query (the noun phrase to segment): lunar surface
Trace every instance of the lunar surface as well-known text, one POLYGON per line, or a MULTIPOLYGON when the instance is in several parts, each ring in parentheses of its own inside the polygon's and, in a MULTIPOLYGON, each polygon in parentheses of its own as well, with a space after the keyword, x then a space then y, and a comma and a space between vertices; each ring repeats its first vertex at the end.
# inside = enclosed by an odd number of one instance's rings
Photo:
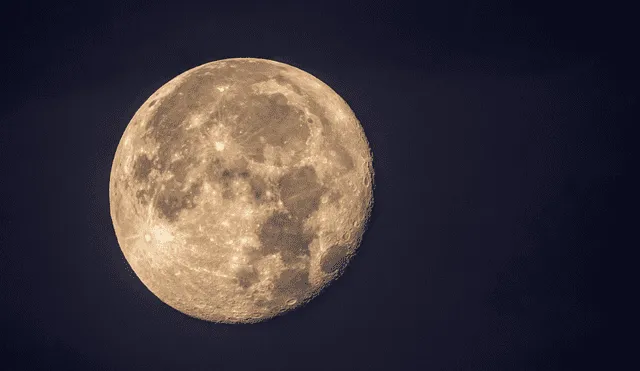
POLYGON ((110 211, 118 242, 128 263, 147 288, 166 304, 192 317, 223 323, 258 322, 286 312, 307 302, 340 275, 360 244, 372 206, 373 169, 371 152, 360 123, 344 100, 328 86, 310 74, 289 65, 264 59, 239 58, 222 60, 202 65, 182 73, 158 89, 138 110, 128 125, 116 150, 110 177, 110 211))

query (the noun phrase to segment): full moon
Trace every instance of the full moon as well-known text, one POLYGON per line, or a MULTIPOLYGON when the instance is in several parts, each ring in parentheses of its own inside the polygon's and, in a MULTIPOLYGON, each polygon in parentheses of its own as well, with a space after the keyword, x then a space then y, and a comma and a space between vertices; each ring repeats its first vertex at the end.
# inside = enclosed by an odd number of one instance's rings
POLYGON ((360 244, 373 203, 373 178, 372 155, 361 125, 348 105, 334 90, 312 75, 290 65, 264 59, 234 58, 207 63, 184 72, 160 87, 137 111, 124 131, 113 159, 109 189, 111 215, 118 242, 126 260, 143 284, 164 303, 191 317, 222 323, 248 323, 261 321, 284 313, 309 301, 340 275, 360 244))

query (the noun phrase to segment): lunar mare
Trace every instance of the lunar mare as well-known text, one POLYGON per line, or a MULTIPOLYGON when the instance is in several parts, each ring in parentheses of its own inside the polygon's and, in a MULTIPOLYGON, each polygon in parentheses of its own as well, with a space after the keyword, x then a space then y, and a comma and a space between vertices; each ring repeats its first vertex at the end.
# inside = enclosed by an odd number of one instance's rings
POLYGON ((362 127, 347 103, 325 84, 310 74, 286 64, 262 59, 236 58, 208 63, 184 72, 161 87, 139 108, 125 130, 114 156, 109 187, 111 216, 118 241, 126 260, 145 286, 163 302, 192 317, 224 323, 255 322, 270 318, 299 306, 311 299, 340 274, 360 244, 372 205, 373 170, 371 153, 362 127))

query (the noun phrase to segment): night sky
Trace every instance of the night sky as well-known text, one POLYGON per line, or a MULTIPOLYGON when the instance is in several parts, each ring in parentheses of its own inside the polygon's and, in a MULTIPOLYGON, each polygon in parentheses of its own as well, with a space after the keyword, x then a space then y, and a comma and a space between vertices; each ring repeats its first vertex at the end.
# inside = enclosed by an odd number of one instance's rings
POLYGON ((627 289, 637 240, 627 238, 634 226, 630 211, 631 124, 639 122, 633 11, 613 4, 574 3, 562 6, 530 1, 519 7, 507 2, 354 2, 298 1, 286 6, 229 1, 196 6, 186 1, 139 3, 135 1, 18 2, 0 5, 1 64, 0 93, 0 370, 586 370, 619 369, 631 345, 618 335, 637 289, 627 289), (134 275, 118 247, 109 212, 108 184, 112 159, 123 131, 138 107, 158 88, 179 73, 203 63, 231 57, 260 57, 288 63, 317 76, 345 99, 361 122, 374 154, 376 206, 359 252, 342 277, 309 304, 274 320, 252 325, 221 325, 190 318, 160 302, 134 275))

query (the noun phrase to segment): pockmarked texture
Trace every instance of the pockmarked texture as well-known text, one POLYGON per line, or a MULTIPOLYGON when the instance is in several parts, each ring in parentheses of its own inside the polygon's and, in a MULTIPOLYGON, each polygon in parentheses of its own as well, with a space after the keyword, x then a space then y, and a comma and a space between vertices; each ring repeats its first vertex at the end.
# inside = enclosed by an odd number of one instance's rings
POLYGON ((340 274, 360 244, 372 206, 373 173, 371 152, 362 128, 348 105, 328 86, 310 74, 286 64, 262 59, 238 58, 204 64, 183 73, 162 86, 139 108, 124 132, 114 158, 110 181, 110 208, 117 239, 127 261, 145 286, 166 304, 192 317, 224 323, 256 322, 281 314, 308 301, 340 274))

